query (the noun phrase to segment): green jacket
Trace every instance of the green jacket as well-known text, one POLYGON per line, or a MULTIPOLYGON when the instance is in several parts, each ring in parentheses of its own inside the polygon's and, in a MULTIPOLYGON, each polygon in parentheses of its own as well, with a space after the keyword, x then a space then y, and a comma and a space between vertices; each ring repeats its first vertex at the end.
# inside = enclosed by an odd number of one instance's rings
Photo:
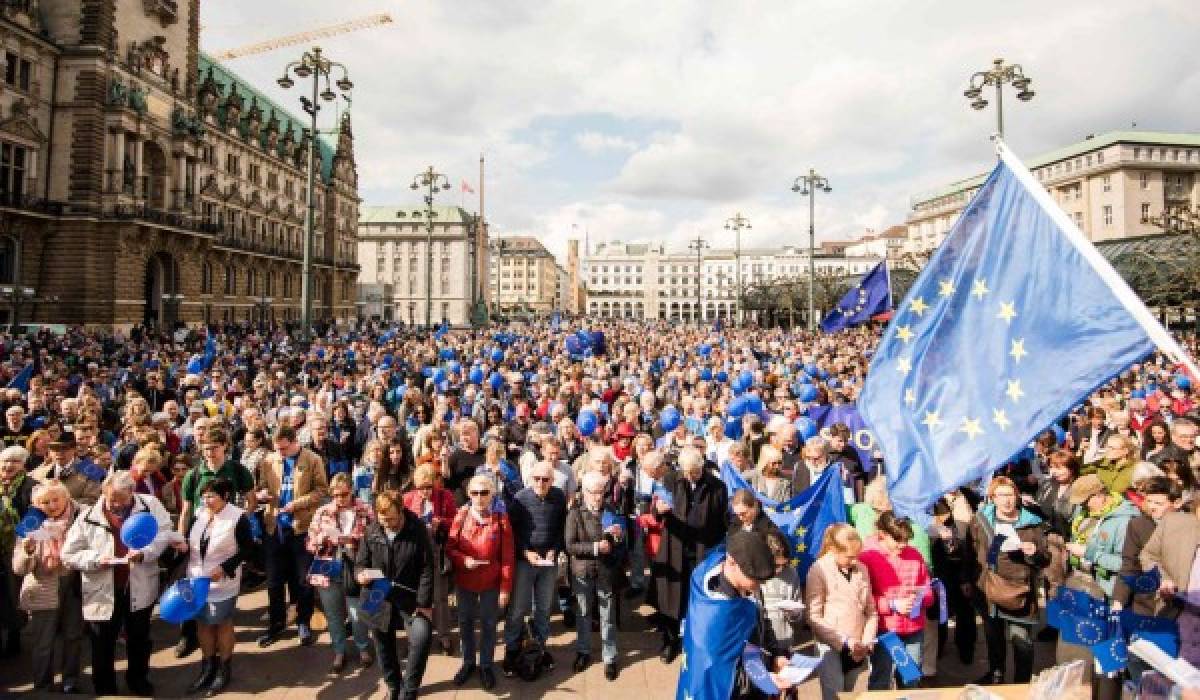
POLYGON ((1131 502, 1124 500, 1117 508, 1103 517, 1087 539, 1086 548, 1083 559, 1092 566, 1091 572, 1098 583, 1108 596, 1112 596, 1116 578, 1119 574, 1122 564, 1122 551, 1129 522, 1141 514, 1140 510, 1131 502))
MULTIPOLYGON (((848 517, 864 542, 876 532, 875 524, 879 514, 867 503, 857 503, 850 506, 848 517)), ((927 531, 913 522, 913 538, 908 544, 914 548, 921 554, 928 570, 933 571, 933 565, 930 539, 927 531)))

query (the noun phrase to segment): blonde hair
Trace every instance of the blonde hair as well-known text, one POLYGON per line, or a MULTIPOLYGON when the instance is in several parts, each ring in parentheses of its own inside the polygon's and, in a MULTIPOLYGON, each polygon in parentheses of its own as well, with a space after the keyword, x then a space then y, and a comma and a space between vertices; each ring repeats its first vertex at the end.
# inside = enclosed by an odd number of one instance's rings
POLYGON ((383 514, 392 509, 402 512, 403 508, 402 495, 397 491, 390 489, 377 493, 374 503, 376 514, 383 514))
POLYGON ((414 471, 412 483, 414 487, 418 487, 423 483, 427 481, 436 485, 435 472, 433 465, 427 462, 417 467, 414 471))
POLYGON ((158 449, 148 446, 140 448, 133 457, 132 462, 136 464, 143 464, 149 466, 152 470, 160 468, 163 462, 162 456, 158 449))
POLYGON ((848 553, 854 545, 861 550, 863 543, 861 536, 853 526, 845 523, 837 523, 829 526, 825 531, 817 559, 832 551, 839 553, 848 553))
POLYGON ((776 448, 769 445, 764 445, 760 449, 757 467, 762 476, 767 477, 774 477, 778 475, 782 466, 778 463, 782 458, 782 453, 776 448))
POLYGON ((68 501, 72 501, 69 491, 64 483, 57 479, 51 478, 43 481, 35 485, 32 490, 31 501, 35 504, 40 501, 51 493, 57 491, 68 501))
POLYGON ((891 505, 890 498, 886 490, 886 482, 884 476, 880 475, 868 483, 864 490, 863 502, 872 507, 875 511, 879 512, 891 509, 891 505))
POLYGON ((351 488, 353 491, 352 482, 349 474, 342 472, 338 472, 330 479, 328 485, 331 492, 333 488, 340 486, 351 488))

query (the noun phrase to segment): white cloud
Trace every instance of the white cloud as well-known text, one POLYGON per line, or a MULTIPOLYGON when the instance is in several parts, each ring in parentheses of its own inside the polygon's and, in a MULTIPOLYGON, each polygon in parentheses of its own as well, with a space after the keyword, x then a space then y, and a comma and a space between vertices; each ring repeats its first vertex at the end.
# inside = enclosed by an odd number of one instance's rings
POLYGON ((630 152, 637 150, 638 145, 634 140, 614 135, 588 130, 575 135, 575 143, 584 151, 591 154, 597 154, 607 151, 630 152))
MULTIPOLYGON (((1065 0, 1048 13, 1040 0, 1011 0, 1000 13, 988 5, 921 0, 864 2, 755 0, 732 4, 666 0, 648 5, 630 0, 607 2, 381 3, 375 0, 238 2, 205 0, 203 22, 226 32, 206 38, 215 49, 296 31, 288 18, 303 17, 309 27, 388 9, 397 23, 321 42, 331 57, 348 65, 356 85, 354 116, 362 194, 371 203, 406 201, 412 175, 431 163, 457 180, 477 180, 479 152, 488 152, 488 211, 495 230, 534 233, 561 253, 573 223, 596 239, 663 239, 675 245, 702 232, 717 240, 724 219, 739 209, 754 221, 751 244, 807 240, 807 205, 788 190, 794 178, 813 166, 833 182, 834 192, 817 200, 818 237, 838 237, 903 221, 910 195, 982 171, 993 161, 987 137, 994 128, 994 106, 974 113, 961 94, 970 74, 999 55, 1023 64, 1038 94, 1030 104, 1005 96, 1008 142, 1026 157, 1133 122, 1146 129, 1193 130, 1200 107, 1200 65, 1177 57, 1191 55, 1200 20, 1192 0, 1146 0, 1137 4, 1065 0), (594 127, 554 140, 535 133, 539 121, 584 114, 609 115, 613 124, 660 123, 674 126, 650 136, 594 127), (559 151, 578 147, 586 152, 628 155, 618 173, 594 174, 559 151)), ((234 63, 257 86, 294 104, 298 93, 282 94, 272 86, 283 64, 301 53, 296 46, 234 63)))

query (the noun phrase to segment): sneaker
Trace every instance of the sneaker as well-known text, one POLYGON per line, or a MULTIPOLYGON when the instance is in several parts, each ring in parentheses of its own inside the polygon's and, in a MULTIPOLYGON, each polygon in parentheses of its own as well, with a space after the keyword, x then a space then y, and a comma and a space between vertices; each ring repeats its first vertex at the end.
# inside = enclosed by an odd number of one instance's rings
POLYGON ((615 662, 609 662, 604 664, 604 675, 608 681, 614 681, 618 676, 618 669, 615 662))
POLYGON ((179 639, 174 649, 174 654, 175 658, 180 659, 185 658, 198 649, 199 647, 197 639, 184 636, 179 639))
POLYGON ((257 643, 259 647, 264 648, 269 647, 281 638, 283 630, 279 629, 269 630, 257 638, 257 643))
POLYGON ((494 670, 490 664, 480 669, 481 684, 484 690, 492 690, 496 684, 496 678, 494 670))
POLYGON ((583 672, 590 664, 590 655, 585 653, 577 653, 576 657, 573 664, 573 670, 576 672, 583 672))

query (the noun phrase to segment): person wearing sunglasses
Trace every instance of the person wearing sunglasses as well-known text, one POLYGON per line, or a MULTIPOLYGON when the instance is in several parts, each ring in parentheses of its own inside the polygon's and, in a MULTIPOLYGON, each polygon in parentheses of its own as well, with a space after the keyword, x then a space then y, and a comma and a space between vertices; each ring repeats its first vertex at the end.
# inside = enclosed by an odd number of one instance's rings
POLYGON ((308 573, 307 581, 317 592, 326 618, 334 657, 330 671, 333 675, 340 674, 346 666, 346 620, 348 610, 359 664, 363 668, 369 668, 373 663, 370 640, 365 623, 360 619, 356 607, 358 596, 348 596, 344 576, 351 571, 354 553, 360 544, 368 525, 375 520, 369 505, 355 496, 349 474, 337 473, 330 481, 331 501, 317 509, 310 525, 307 546, 314 557, 314 565, 308 573), (342 573, 334 573, 339 565, 342 573))
POLYGON ((507 605, 513 584, 514 552, 513 533, 507 514, 494 509, 495 483, 488 474, 475 474, 467 484, 469 503, 458 511, 451 526, 445 552, 453 565, 463 659, 463 665, 453 678, 454 685, 461 688, 478 668, 483 689, 491 690, 497 684, 493 662, 499 611, 507 605), (477 646, 475 632, 477 620, 480 630, 477 646))

